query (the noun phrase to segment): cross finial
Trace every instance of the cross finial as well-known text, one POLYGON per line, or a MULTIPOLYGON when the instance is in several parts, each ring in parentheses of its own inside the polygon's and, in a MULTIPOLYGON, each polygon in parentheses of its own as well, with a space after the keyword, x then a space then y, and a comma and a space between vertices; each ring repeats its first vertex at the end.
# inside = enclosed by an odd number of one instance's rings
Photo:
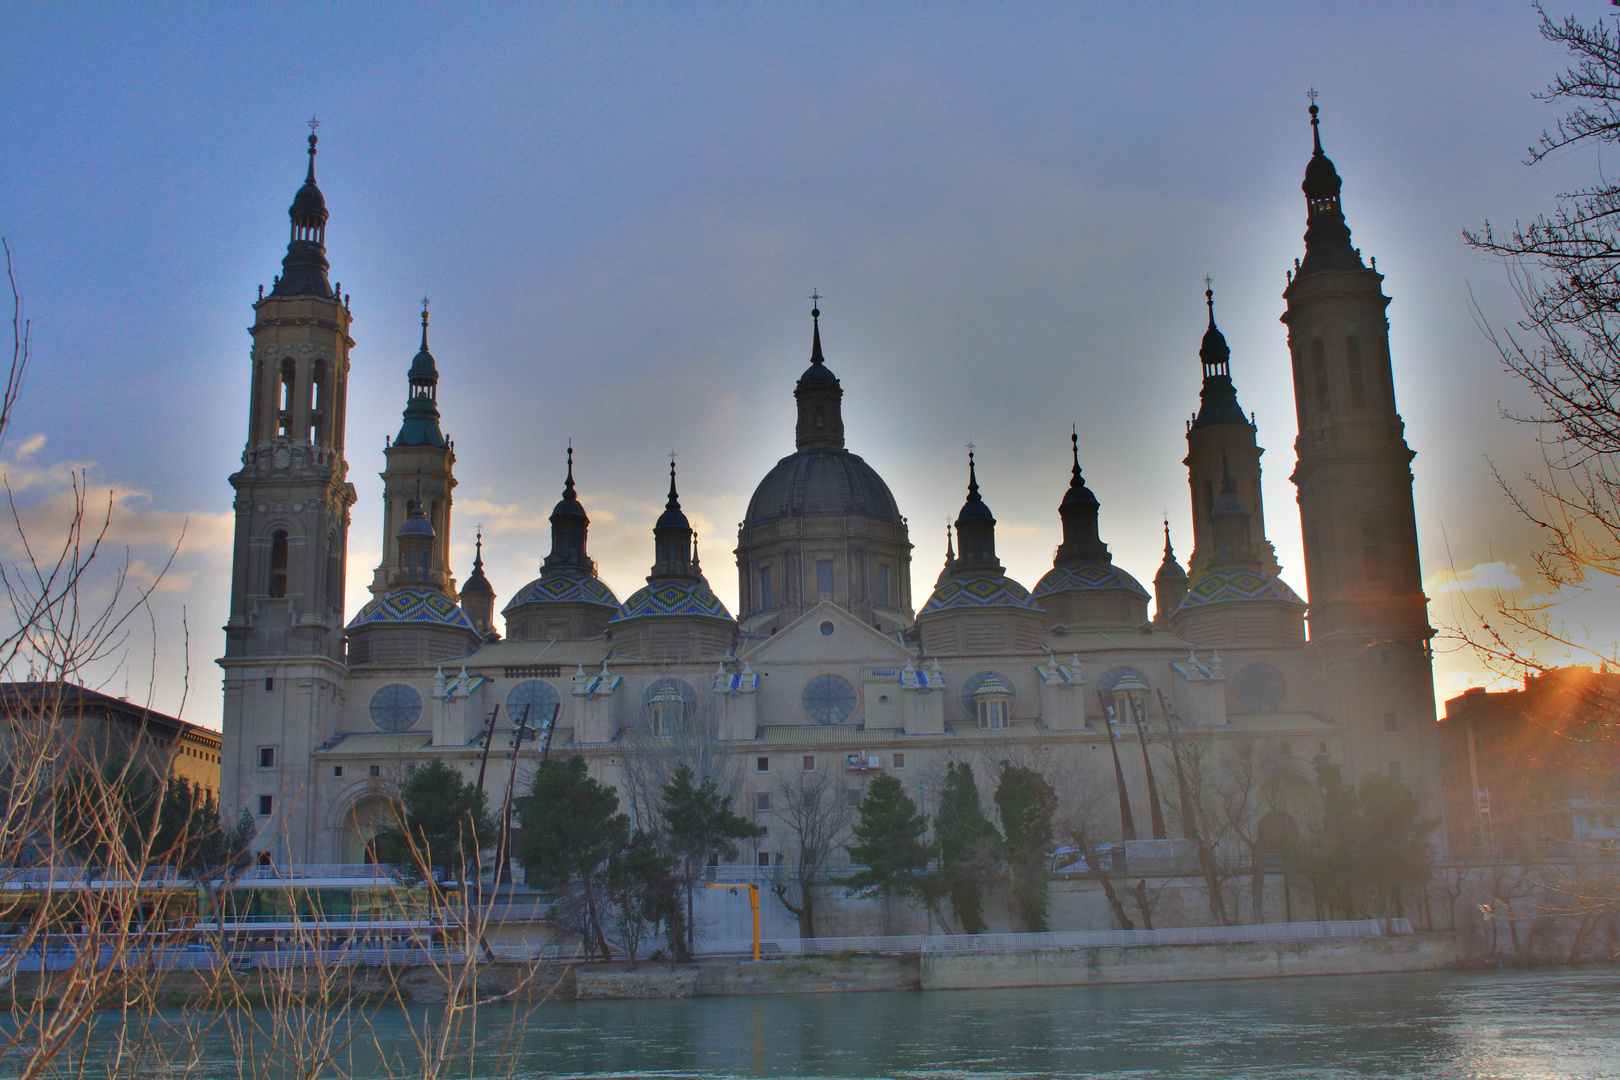
POLYGON ((813 289, 812 293, 808 298, 812 299, 813 304, 812 315, 813 318, 819 318, 819 303, 821 296, 818 289, 813 289))
POLYGON ((313 117, 306 122, 311 131, 313 135, 321 124, 318 118, 313 117))
POLYGON ((970 440, 965 444, 971 455, 975 451, 976 447, 974 442, 970 440))
POLYGON ((1313 106, 1315 105, 1318 95, 1318 93, 1313 86, 1307 91, 1306 95, 1313 106))
POLYGON ((1206 276, 1204 280, 1206 285, 1206 292, 1212 291, 1212 278, 1206 274, 1206 276))

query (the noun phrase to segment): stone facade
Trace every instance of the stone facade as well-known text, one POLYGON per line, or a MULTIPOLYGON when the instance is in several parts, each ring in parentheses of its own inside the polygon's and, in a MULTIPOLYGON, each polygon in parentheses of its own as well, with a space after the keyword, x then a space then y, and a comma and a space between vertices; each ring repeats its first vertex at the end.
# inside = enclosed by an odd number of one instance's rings
POLYGON ((308 295, 265 297, 255 309, 251 435, 236 485, 239 528, 226 668, 225 801, 264 810, 259 841, 273 857, 315 862, 360 861, 394 785, 418 762, 437 757, 484 781, 494 806, 527 781, 539 752, 533 732, 549 727, 551 753, 585 755, 592 771, 635 805, 637 780, 659 761, 698 751, 724 763, 738 805, 769 830, 741 856, 751 866, 791 859, 793 835, 771 801, 804 777, 826 777, 852 803, 879 772, 893 773, 930 813, 947 762, 973 762, 982 780, 1004 760, 1039 764, 1070 793, 1125 782, 1139 822, 1147 822, 1148 753, 1138 732, 1162 744, 1171 728, 1306 763, 1321 753, 1356 770, 1391 769, 1437 801, 1431 681, 1412 512, 1409 461, 1393 401, 1380 277, 1323 252, 1322 207, 1313 157, 1306 259, 1286 296, 1302 423, 1295 476, 1308 537, 1311 641, 1305 641, 1306 603, 1284 582, 1266 535, 1254 422, 1242 412, 1212 305, 1203 347, 1203 406, 1188 428, 1187 462, 1195 523, 1190 575, 1167 546, 1153 594, 1117 566, 1097 529, 1098 503, 1082 479, 1078 437, 1060 512, 1065 540, 1035 587, 1008 578, 995 553, 995 520, 972 459, 949 558, 933 587, 914 604, 908 527, 883 479, 845 446, 841 384, 828 367, 815 322, 810 363, 795 387, 795 449, 760 481, 735 549, 741 611, 731 614, 709 588, 671 470, 669 502, 655 525, 648 585, 621 601, 597 577, 571 458, 541 577, 513 591, 502 638, 491 624, 494 598, 480 561, 459 595, 443 557, 449 535, 454 449, 438 430, 437 367, 424 342, 410 369, 404 424, 386 452, 385 542, 370 601, 341 633, 343 550, 351 501, 340 437, 350 316, 324 278, 324 201, 316 234, 294 213, 293 260, 308 295), (1318 341, 1343 408, 1311 409, 1318 341), (1352 546, 1371 517, 1386 529, 1374 550, 1352 546), (254 765, 262 746, 276 747, 273 770, 254 765), (1357 368, 1345 357, 1347 334, 1361 343, 1357 368))

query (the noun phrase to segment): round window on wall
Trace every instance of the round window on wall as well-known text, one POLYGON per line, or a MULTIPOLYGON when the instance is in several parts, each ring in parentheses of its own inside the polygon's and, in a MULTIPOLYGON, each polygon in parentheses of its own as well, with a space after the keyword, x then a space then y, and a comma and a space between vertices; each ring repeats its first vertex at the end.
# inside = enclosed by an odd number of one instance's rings
POLYGON ((369 706, 371 719, 378 728, 387 732, 402 732, 410 730, 422 715, 423 703, 420 694, 409 685, 397 683, 382 687, 373 694, 369 706))
POLYGON ((963 682, 960 697, 963 710, 971 719, 978 716, 974 695, 988 678, 994 677, 1012 691, 1012 697, 1008 705, 1008 712, 1015 708, 1018 700, 1016 686, 1013 680, 1004 674, 991 671, 985 671, 974 674, 963 682))
POLYGON ((1233 697, 1241 708, 1250 712, 1270 712, 1281 705, 1287 694, 1286 678, 1281 671, 1269 663, 1255 662, 1242 667, 1233 679, 1232 686, 1233 697))
POLYGON ((530 680, 518 684, 509 693, 506 700, 507 724, 515 728, 521 723, 533 730, 542 729, 553 720, 560 704, 560 698, 555 688, 545 681, 530 680))
POLYGON ((853 714, 857 704, 857 695, 854 686, 846 679, 839 675, 830 673, 816 676, 805 687, 801 699, 804 710, 814 722, 821 724, 836 724, 844 722, 853 714))
POLYGON ((666 736, 674 735, 697 715, 699 697, 690 683, 675 677, 661 677, 648 684, 642 695, 643 712, 649 727, 655 734, 666 736))

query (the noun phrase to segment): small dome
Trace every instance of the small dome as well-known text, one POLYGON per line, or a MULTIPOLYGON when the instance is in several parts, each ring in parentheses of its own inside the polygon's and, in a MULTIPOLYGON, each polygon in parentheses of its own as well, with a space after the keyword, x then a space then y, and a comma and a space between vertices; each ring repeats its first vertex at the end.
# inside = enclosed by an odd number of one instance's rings
POLYGON ((1219 496, 1214 504, 1210 515, 1212 519, 1227 515, 1247 515, 1251 512, 1236 492, 1234 483, 1229 482, 1224 485, 1219 496))
POLYGON ((460 591, 461 596, 472 594, 483 594, 493 597, 494 591, 481 566, 477 566, 465 581, 460 591))
POLYGON ((1084 564, 1075 566, 1057 566, 1043 575, 1032 593, 1037 599, 1068 590, 1084 591, 1118 589, 1126 591, 1144 598, 1148 597, 1147 591, 1132 575, 1113 565, 1084 564))
POLYGON ((437 383, 438 375, 434 358, 425 344, 415 356, 408 372, 408 379, 411 384, 428 383, 437 383))
POLYGON ((705 581, 699 580, 669 580, 643 587, 621 605, 618 613, 609 623, 615 623, 636 617, 681 617, 700 616, 731 620, 730 614, 705 581))
POLYGON ((1009 607, 1035 611, 1043 610, 1024 587, 1012 579, 1001 575, 948 578, 936 588, 918 616, 960 608, 982 608, 1009 607))
POLYGON ((413 505, 411 510, 396 536, 400 538, 411 537, 425 537, 432 539, 436 535, 431 523, 427 519, 421 508, 421 504, 418 502, 413 505))
POLYGON ((973 699, 1000 697, 1012 697, 1013 691, 994 673, 988 673, 972 695, 973 699))
POLYGON ((1111 690, 1140 693, 1148 693, 1152 689, 1133 671, 1128 671, 1115 681, 1111 690))
POLYGON ((390 623, 424 624, 453 627, 473 631, 472 625, 456 603, 440 592, 423 588, 410 587, 395 590, 368 601, 348 624, 348 630, 373 624, 390 623))
POLYGON ((609 588, 597 578, 560 573, 537 579, 523 586, 503 610, 502 615, 508 615, 521 607, 536 604, 587 603, 618 609, 621 605, 609 588))
POLYGON ((1316 197, 1337 194, 1343 184, 1332 161, 1318 148, 1309 161, 1304 176, 1302 187, 1307 196, 1316 197))
POLYGON ((823 384, 837 385, 839 381, 826 365, 818 362, 810 365, 798 381, 797 386, 802 387, 823 384))
POLYGON ((309 180, 299 189, 289 210, 289 215, 296 218, 310 216, 326 218, 327 212, 323 194, 313 180, 309 180))
POLYGON ((1306 603, 1285 583, 1273 576, 1251 567, 1239 567, 1226 570, 1211 570, 1202 574, 1192 584, 1177 611, 1228 602, 1278 601, 1301 607, 1306 603))
POLYGON ((900 517, 895 500, 887 484, 863 458, 840 448, 821 446, 803 449, 780 460, 760 482, 750 500, 744 524, 745 528, 785 518, 833 516, 859 517, 896 524, 900 517))

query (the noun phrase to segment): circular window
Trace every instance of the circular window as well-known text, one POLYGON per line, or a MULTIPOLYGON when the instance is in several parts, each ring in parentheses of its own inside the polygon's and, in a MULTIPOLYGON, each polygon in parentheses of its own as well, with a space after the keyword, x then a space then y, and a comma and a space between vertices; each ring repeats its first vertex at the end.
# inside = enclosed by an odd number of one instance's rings
POLYGON ((648 684, 643 694, 643 710, 653 729, 660 734, 674 734, 675 730, 696 714, 699 699, 697 693, 690 684, 681 679, 673 677, 661 677, 648 684))
POLYGON ((810 680, 802 694, 801 701, 806 713, 816 722, 822 724, 838 724, 847 719, 855 710, 857 699, 855 688, 847 679, 835 674, 822 674, 810 680))
POLYGON ((530 680, 518 684, 508 694, 506 703, 507 723, 516 728, 521 722, 531 729, 542 729, 554 719, 560 704, 558 692, 550 683, 537 680, 530 680))
POLYGON ((1285 677, 1279 669, 1266 662, 1253 662, 1240 669, 1232 681, 1232 693, 1240 707, 1251 712, 1269 712, 1279 707, 1287 695, 1287 685, 1285 677))
POLYGON ((371 719, 378 728, 387 732, 402 732, 411 729, 420 717, 423 709, 423 703, 420 694, 409 685, 397 683, 385 686, 375 692, 371 698, 369 708, 371 719))
POLYGON ((1097 691, 1105 696, 1111 694, 1117 684, 1127 676, 1132 676, 1146 686, 1151 688, 1152 684, 1142 672, 1127 665, 1120 665, 1107 670, 1100 678, 1097 684, 1097 691))
POLYGON ((1017 703, 1017 693, 1014 681, 1004 674, 991 671, 984 671, 975 674, 963 682, 960 696, 963 709, 969 717, 976 717, 977 713, 973 695, 985 681, 993 676, 1012 691, 1012 699, 1009 705, 1009 712, 1017 703))
POLYGON ((826 621, 820 624, 820 633, 824 636, 831 636, 834 632, 835 627, 831 621, 826 621))

